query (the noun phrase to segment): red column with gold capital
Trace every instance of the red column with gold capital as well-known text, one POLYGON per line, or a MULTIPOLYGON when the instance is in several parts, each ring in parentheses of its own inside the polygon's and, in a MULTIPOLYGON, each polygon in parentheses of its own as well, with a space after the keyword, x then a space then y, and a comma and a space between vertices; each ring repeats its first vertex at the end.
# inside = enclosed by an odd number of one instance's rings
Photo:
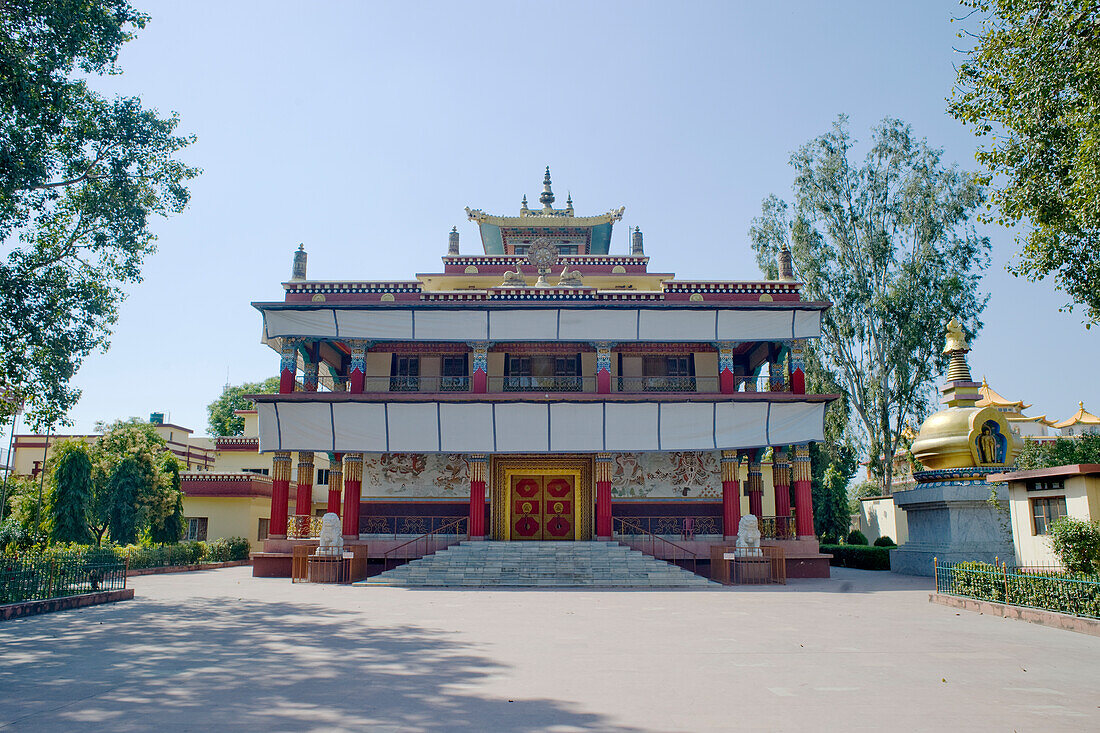
POLYGON ((736 539, 740 516, 741 505, 740 498, 739 469, 740 463, 738 451, 733 450, 723 450, 721 458, 723 509, 723 533, 726 540, 736 539))
POLYGON ((482 454, 473 454, 468 457, 470 492, 468 532, 470 539, 484 539, 485 533, 485 505, 486 471, 487 457, 482 454))
POLYGON ((353 341, 349 343, 350 350, 349 373, 349 391, 353 393, 362 393, 364 390, 365 378, 365 366, 366 352, 369 345, 367 342, 359 341, 353 341))
POLYGON ((340 514, 341 495, 343 491, 343 483, 342 462, 343 454, 339 453, 331 453, 330 457, 328 502, 326 512, 331 513, 340 514))
POLYGON ((596 362, 596 392, 600 394, 609 394, 611 391, 611 344, 607 342, 599 342, 594 344, 596 348, 597 361, 596 362))
POLYGON ((486 393, 488 390, 488 362, 487 358, 489 342, 475 342, 469 344, 472 350, 471 379, 471 391, 474 393, 486 393))
POLYGON ((611 486, 612 466, 610 453, 597 453, 595 460, 596 492, 596 528, 597 538, 603 540, 610 540, 613 532, 611 486))
POLYGON ((806 394, 805 379, 804 344, 802 340, 797 339, 791 342, 789 357, 790 381, 790 392, 798 394, 806 394))
POLYGON ((309 518, 312 513, 312 497, 314 466, 314 454, 310 451, 300 451, 298 455, 297 478, 297 486, 294 533, 298 537, 308 537, 309 525, 309 518))
POLYGON ((761 465, 760 461, 755 452, 749 459, 747 483, 747 491, 749 498, 749 513, 760 519, 763 511, 762 497, 763 493, 762 484, 761 465))
POLYGON ((284 338, 281 347, 279 394, 287 394, 295 391, 295 386, 298 352, 298 339, 284 338))
POLYGON ((281 539, 286 537, 289 499, 289 486, 291 475, 291 455, 289 451, 276 451, 273 460, 272 490, 269 523, 269 537, 281 539))
POLYGON ((795 494, 796 530, 798 538, 811 538, 815 536, 813 518, 811 478, 811 465, 808 445, 795 445, 792 472, 795 494))
POLYGON ((733 351, 736 344, 733 342, 717 342, 716 346, 718 350, 719 362, 719 385, 721 393, 726 394, 733 394, 736 390, 736 380, 734 374, 734 370, 733 351))
POLYGON ((790 465, 788 461, 786 452, 778 449, 773 449, 772 473, 774 494, 777 534, 782 537, 786 537, 791 534, 789 530, 790 502, 790 465))
POLYGON ((363 459, 362 453, 350 453, 345 455, 343 461, 344 501, 343 510, 342 533, 344 539, 358 540, 359 535, 360 505, 363 459))

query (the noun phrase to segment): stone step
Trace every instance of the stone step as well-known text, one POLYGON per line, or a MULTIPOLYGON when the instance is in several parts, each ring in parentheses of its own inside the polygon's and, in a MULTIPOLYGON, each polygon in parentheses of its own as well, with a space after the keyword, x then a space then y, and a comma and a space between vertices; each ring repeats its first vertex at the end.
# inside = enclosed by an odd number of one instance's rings
POLYGON ((435 586, 590 587, 693 587, 718 586, 709 580, 678 567, 614 542, 510 542, 486 541, 460 543, 360 582, 356 585, 435 586))

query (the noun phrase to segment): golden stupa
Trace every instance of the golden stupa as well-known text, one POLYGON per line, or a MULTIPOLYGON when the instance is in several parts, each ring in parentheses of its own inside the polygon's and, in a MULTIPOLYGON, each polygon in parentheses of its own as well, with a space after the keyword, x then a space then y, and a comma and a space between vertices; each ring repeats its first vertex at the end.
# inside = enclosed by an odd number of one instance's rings
POLYGON ((998 468, 1012 464, 1020 446, 1019 440, 1012 434, 1006 417, 993 407, 977 407, 981 384, 972 380, 966 358, 970 348, 960 325, 954 317, 947 326, 945 352, 950 358, 948 372, 942 391, 947 408, 933 414, 924 421, 912 446, 912 453, 924 466, 927 471, 946 470, 958 471, 973 468, 976 475, 987 473, 986 468, 998 468))

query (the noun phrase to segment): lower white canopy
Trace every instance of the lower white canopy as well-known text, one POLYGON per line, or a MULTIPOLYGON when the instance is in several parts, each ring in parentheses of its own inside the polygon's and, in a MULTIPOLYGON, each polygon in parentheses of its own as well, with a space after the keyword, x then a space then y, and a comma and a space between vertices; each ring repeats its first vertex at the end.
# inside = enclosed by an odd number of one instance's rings
POLYGON ((590 452, 639 452, 757 448, 823 440, 824 402, 740 402, 715 400, 684 402, 266 402, 257 403, 260 432, 259 451, 291 450, 346 452, 493 453, 590 452))

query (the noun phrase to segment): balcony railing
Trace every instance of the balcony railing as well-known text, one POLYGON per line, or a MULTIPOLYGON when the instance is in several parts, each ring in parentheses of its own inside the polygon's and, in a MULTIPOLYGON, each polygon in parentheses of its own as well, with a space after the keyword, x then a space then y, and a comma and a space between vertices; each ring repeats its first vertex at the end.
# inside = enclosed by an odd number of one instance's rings
POLYGON ((618 391, 628 393, 655 392, 697 392, 696 378, 692 376, 646 376, 642 377, 618 377, 618 391))
POLYGON ((452 376, 436 377, 420 377, 397 376, 389 378, 389 391, 396 392, 469 392, 471 381, 469 377, 456 377, 452 376))
POLYGON ((493 392, 494 382, 499 383, 499 391, 504 392, 574 392, 595 391, 585 389, 585 381, 591 382, 591 386, 594 386, 594 379, 586 379, 580 376, 506 376, 490 380, 489 389, 493 392))

